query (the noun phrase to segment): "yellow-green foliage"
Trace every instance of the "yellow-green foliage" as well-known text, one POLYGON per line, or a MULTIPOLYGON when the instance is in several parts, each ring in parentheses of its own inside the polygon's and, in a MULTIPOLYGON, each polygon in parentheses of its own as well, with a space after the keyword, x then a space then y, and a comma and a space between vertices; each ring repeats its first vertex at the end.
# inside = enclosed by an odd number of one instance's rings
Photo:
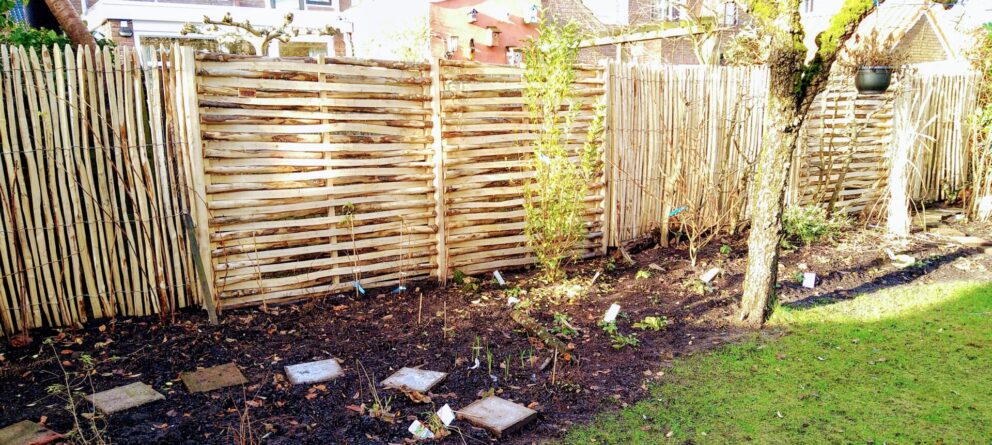
POLYGON ((988 210, 983 203, 992 193, 992 24, 987 24, 979 31, 978 43, 973 51, 972 56, 973 65, 981 75, 981 80, 978 84, 977 111, 971 116, 971 160, 973 188, 970 205, 972 216, 978 219, 986 219, 990 217, 988 210))
POLYGON ((841 43, 840 40, 844 35, 849 25, 861 19, 864 15, 870 11, 874 4, 873 0, 846 0, 839 13, 833 16, 827 29, 820 35, 818 53, 822 57, 831 56, 837 52, 841 43))
MULTIPOLYGON (((832 17, 827 29, 818 36, 818 48, 812 61, 802 67, 802 72, 795 74, 792 92, 800 100, 815 77, 822 75, 824 61, 832 58, 837 52, 849 26, 860 21, 873 7, 875 0, 845 0, 840 12, 832 17)), ((803 42, 804 34, 799 18, 800 0, 748 0, 747 5, 749 14, 756 22, 764 35, 774 37, 785 38, 793 53, 805 56, 806 48, 803 42)), ((779 60, 772 60, 772 64, 783 63, 779 60)))
POLYGON ((599 150, 598 138, 603 129, 601 112, 590 127, 584 147, 579 152, 578 165, 572 160, 566 142, 572 132, 575 115, 572 90, 576 79, 575 64, 578 52, 579 28, 573 23, 561 26, 545 21, 540 26, 538 36, 529 41, 523 52, 525 65, 524 76, 524 98, 529 110, 531 121, 539 126, 539 137, 533 144, 533 167, 535 176, 525 189, 526 233, 529 243, 548 280, 555 280, 562 277, 561 264, 571 257, 574 248, 585 236, 583 200, 588 194, 588 186, 598 168, 599 150))

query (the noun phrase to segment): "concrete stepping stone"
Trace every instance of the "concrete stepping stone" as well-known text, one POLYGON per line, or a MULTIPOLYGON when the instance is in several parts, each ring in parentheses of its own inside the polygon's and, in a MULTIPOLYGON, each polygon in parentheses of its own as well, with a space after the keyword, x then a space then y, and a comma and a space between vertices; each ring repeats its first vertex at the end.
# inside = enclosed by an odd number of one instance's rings
POLYGON ((443 372, 404 367, 399 370, 381 382, 381 386, 388 388, 404 391, 413 391, 426 394, 435 386, 445 379, 448 374, 443 372))
POLYGON ((287 377, 291 384, 296 385, 310 384, 328 381, 336 378, 342 375, 343 371, 337 359, 323 360, 287 366, 284 369, 287 377))
POLYGON ((92 403, 97 409, 106 414, 111 414, 146 404, 155 401, 164 399, 165 397, 156 391, 150 386, 142 382, 137 382, 118 387, 91 395, 84 396, 84 398, 92 403))
POLYGON ((248 382, 235 363, 229 363, 209 368, 199 369, 195 371, 182 373, 181 378, 189 391, 193 393, 206 392, 226 387, 243 385, 248 382))
POLYGON ((491 396, 474 402, 467 407, 458 411, 458 418, 465 420, 478 427, 484 428, 498 437, 517 431, 536 418, 537 412, 522 405, 508 401, 496 396, 491 396))
POLYGON ((966 236, 962 234, 962 236, 954 236, 948 237, 953 241, 966 247, 980 248, 985 247, 992 247, 992 241, 985 240, 985 239, 973 236, 966 236))
POLYGON ((63 435, 48 429, 30 420, 26 420, 10 425, 0 430, 0 444, 7 445, 45 445, 63 439, 63 435))
POLYGON ((938 226, 938 227, 931 229, 930 233, 937 235, 948 237, 961 237, 966 236, 966 234, 956 229, 946 226, 938 226))

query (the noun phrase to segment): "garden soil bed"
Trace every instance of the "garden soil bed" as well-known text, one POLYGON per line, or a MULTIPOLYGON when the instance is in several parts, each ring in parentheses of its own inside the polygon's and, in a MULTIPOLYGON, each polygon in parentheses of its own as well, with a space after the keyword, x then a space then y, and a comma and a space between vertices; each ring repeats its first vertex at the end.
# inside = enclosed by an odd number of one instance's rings
MULTIPOLYGON (((220 327, 209 326, 200 311, 180 312, 174 324, 162 325, 153 317, 93 322, 80 329, 34 333, 34 343, 21 349, 0 345, 0 427, 28 418, 63 433, 70 430, 73 422, 62 401, 45 390, 63 379, 60 363, 71 373, 80 372, 86 355, 91 356, 96 368, 83 392, 88 393, 138 381, 145 382, 165 395, 166 399, 107 417, 104 434, 115 443, 236 443, 246 408, 255 437, 264 443, 402 443, 412 437, 406 430, 413 418, 448 403, 457 411, 489 391, 540 411, 537 421, 501 440, 507 443, 530 443, 558 437, 572 425, 647 397, 647 383, 661 375, 675 357, 714 347, 748 334, 732 326, 745 263, 743 239, 717 241, 703 251, 700 266, 690 268, 683 249, 650 247, 633 254, 634 265, 627 265, 619 254, 574 265, 568 273, 573 280, 558 287, 565 293, 571 288, 576 303, 543 307, 531 313, 546 326, 552 326, 554 311, 567 314, 579 334, 563 341, 574 344, 571 363, 562 357, 542 370, 538 365, 554 355, 533 340, 510 317, 506 289, 518 286, 529 290, 521 299, 536 295, 534 272, 503 273, 509 284, 503 289, 486 275, 476 290, 414 282, 406 294, 376 293, 367 297, 330 296, 301 303, 224 312, 220 327), (384 423, 349 408, 372 400, 358 363, 378 382, 404 365, 448 372, 450 376, 430 393, 432 404, 416 404, 403 395, 383 390, 401 416, 396 423, 384 423), (179 378, 182 372, 234 361, 248 378, 248 385, 195 394, 188 393, 179 378), (322 385, 291 386, 284 378, 283 366, 332 357, 340 359, 346 376, 322 385), (621 304, 620 332, 637 334, 641 346, 616 349, 597 323, 612 303, 621 304), (630 325, 650 315, 666 316, 672 323, 661 332, 637 330, 630 325), (696 278, 711 266, 723 269, 707 290, 696 278), (598 271, 601 275, 593 286, 588 283, 598 271), (55 340, 50 346, 41 342, 46 336, 55 340), (480 367, 470 370, 478 356, 480 367)), ((810 305, 920 280, 989 279, 992 261, 981 249, 964 248, 932 235, 921 235, 902 250, 918 259, 916 265, 900 270, 890 263, 873 231, 852 232, 835 244, 800 249, 784 254, 779 275, 785 304, 810 305), (795 280, 802 271, 813 271, 820 277, 815 289, 802 288, 795 280)), ((459 420, 448 442, 486 443, 493 440, 488 433, 459 420)), ((958 230, 990 239, 989 226, 957 226, 958 230)))

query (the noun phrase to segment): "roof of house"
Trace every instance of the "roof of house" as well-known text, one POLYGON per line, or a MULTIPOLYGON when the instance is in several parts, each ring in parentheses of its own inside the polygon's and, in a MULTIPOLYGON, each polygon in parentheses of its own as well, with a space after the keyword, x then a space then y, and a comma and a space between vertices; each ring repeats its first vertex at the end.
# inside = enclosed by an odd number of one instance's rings
POLYGON ((898 40, 897 46, 904 44, 914 28, 921 26, 928 26, 935 36, 941 47, 947 60, 957 60, 965 58, 968 50, 973 45, 974 40, 968 33, 963 31, 953 24, 953 16, 956 12, 957 7, 947 10, 943 5, 927 1, 915 0, 889 0, 882 2, 859 26, 855 34, 863 36, 869 35, 872 31, 877 31, 880 38, 884 39, 891 35, 898 40))
POLYGON ((617 26, 605 24, 594 11, 589 8, 582 0, 542 0, 542 7, 551 14, 552 19, 564 22, 573 21, 584 31, 594 33, 614 28, 617 26))

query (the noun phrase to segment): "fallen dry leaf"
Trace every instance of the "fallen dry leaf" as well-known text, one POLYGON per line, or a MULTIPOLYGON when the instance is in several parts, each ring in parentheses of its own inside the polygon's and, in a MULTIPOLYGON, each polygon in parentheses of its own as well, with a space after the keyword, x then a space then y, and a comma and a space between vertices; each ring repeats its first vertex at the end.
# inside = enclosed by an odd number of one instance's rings
POLYGON ((428 396, 416 391, 402 391, 412 402, 417 403, 423 403, 421 404, 431 403, 431 398, 428 396))

